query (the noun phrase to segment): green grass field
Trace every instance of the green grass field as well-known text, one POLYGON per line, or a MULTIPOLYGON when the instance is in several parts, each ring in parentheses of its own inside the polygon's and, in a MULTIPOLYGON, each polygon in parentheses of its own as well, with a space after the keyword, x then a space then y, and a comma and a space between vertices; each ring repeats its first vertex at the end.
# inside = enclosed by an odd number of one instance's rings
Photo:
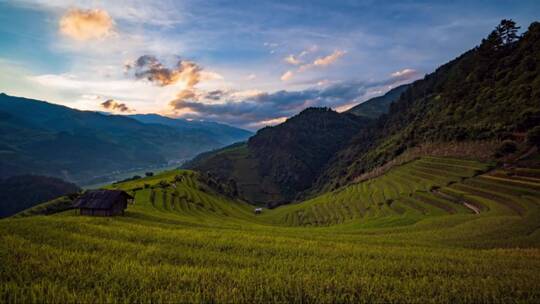
POLYGON ((35 215, 41 206, 0 222, 0 303, 58 302, 242 302, 246 303, 293 302, 352 302, 477 303, 540 302, 540 171, 526 168, 494 169, 490 165, 471 161, 431 157, 414 161, 393 169, 383 176, 331 192, 304 202, 264 211, 262 215, 254 215, 252 206, 217 195, 199 182, 194 171, 174 171, 114 186, 132 192, 136 198, 123 217, 105 218, 79 216, 74 210, 47 216, 35 215), (177 175, 183 176, 182 181, 174 181, 177 175))

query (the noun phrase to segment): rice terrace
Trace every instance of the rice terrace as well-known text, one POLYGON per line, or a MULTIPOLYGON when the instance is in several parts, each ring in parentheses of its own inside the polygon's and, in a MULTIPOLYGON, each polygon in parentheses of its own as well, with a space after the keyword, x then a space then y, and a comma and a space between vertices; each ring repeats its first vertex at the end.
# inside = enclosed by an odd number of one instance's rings
POLYGON ((420 1, 357 2, 295 1, 280 3, 269 1, 216 3, 212 1, 90 2, 0 1, 0 70, 0 143, 0 303, 540 303, 540 22, 540 4, 535 1, 505 2, 458 1, 454 3, 420 1))

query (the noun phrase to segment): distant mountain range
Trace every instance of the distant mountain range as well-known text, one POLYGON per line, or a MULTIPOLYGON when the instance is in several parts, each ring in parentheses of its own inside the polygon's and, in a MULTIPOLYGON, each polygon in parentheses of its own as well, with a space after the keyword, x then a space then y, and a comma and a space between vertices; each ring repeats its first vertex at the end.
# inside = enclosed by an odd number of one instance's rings
POLYGON ((109 115, 88 111, 81 111, 41 101, 0 94, 0 178, 25 174, 34 174, 54 176, 82 185, 110 172, 155 166, 190 158, 199 153, 224 146, 234 142, 246 140, 252 133, 248 131, 221 124, 209 122, 173 119, 157 115, 134 115, 130 117, 117 115, 109 115))
MULTIPOLYGON (((315 194, 336 189, 353 182, 359 176, 394 159, 410 149, 427 144, 440 145, 463 142, 472 143, 508 140, 507 145, 516 146, 523 143, 525 134, 534 133, 534 127, 540 126, 540 23, 534 22, 521 37, 500 37, 505 33, 495 30, 478 46, 440 67, 436 71, 409 85, 397 87, 383 96, 372 99, 352 108, 346 113, 339 113, 326 109, 309 109, 277 126, 262 129, 244 145, 237 145, 211 153, 206 153, 187 163, 186 167, 209 173, 225 181, 231 179, 237 182, 240 195, 252 203, 273 206, 315 194)), ((492 150, 484 150, 484 154, 495 157, 492 150)))

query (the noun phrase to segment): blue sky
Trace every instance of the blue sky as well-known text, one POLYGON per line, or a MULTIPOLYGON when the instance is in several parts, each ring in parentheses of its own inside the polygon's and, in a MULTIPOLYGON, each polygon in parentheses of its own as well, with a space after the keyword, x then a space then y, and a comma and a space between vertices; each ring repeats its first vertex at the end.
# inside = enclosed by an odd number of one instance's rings
POLYGON ((0 92, 44 100, 86 110, 110 111, 118 114, 135 113, 157 113, 184 118, 214 120, 252 129, 279 122, 309 106, 328 106, 341 110, 380 94, 399 84, 413 81, 479 43, 502 18, 512 18, 525 29, 532 21, 540 20, 540 1, 319 1, 143 1, 139 0, 101 1, 31 0, 0 1, 0 92))

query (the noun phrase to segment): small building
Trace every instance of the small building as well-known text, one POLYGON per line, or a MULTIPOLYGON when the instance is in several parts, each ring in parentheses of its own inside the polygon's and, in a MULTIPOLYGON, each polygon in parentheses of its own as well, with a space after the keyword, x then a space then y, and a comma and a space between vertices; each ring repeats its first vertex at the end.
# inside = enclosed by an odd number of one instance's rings
POLYGON ((254 211, 255 214, 261 214, 262 212, 262 208, 255 208, 254 211))
POLYGON ((134 198, 123 190, 95 190, 87 192, 76 200, 73 205, 76 208, 80 209, 80 215, 101 216, 107 216, 124 215, 124 212, 128 204, 132 202, 134 198))

